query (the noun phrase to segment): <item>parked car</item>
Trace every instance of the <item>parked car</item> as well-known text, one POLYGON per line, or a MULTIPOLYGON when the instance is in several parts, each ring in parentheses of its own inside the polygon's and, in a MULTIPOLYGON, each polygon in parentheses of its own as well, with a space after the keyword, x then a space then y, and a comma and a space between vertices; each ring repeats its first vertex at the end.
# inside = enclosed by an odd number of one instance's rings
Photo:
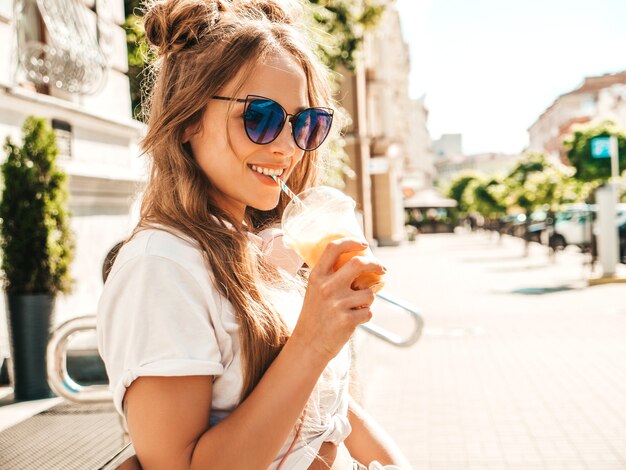
POLYGON ((554 225, 552 232, 547 241, 545 238, 549 234, 544 235, 544 241, 554 249, 563 249, 569 245, 574 245, 584 250, 588 248, 591 240, 591 224, 594 213, 594 206, 587 204, 573 204, 567 206, 564 210, 556 214, 554 225))
POLYGON ((523 236, 524 226, 526 219, 526 215, 522 213, 517 214, 509 214, 504 216, 500 219, 501 223, 501 227, 500 230, 502 234, 506 234, 511 235, 518 237, 523 236))
POLYGON ((530 215, 530 219, 528 229, 528 237, 529 241, 540 243, 542 242, 542 234, 546 229, 548 221, 548 213, 544 210, 537 210, 530 215))
MULTIPOLYGON (((577 246, 583 250, 587 250, 591 245, 593 234, 597 232, 597 227, 594 226, 597 209, 596 205, 582 204, 567 205, 564 211, 557 213, 553 230, 548 240, 544 239, 548 236, 546 232, 542 240, 545 244, 546 240, 553 249, 562 249, 569 245, 577 246)), ((617 211, 616 224, 619 226, 626 222, 626 204, 617 204, 617 211)))

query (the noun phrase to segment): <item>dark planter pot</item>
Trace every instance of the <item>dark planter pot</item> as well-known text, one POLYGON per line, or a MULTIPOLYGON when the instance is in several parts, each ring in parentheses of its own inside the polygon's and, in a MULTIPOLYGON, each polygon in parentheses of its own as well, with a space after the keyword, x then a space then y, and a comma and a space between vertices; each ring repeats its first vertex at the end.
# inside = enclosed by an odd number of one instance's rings
POLYGON ((14 390, 15 400, 20 401, 47 398, 54 396, 47 383, 46 360, 46 351, 48 339, 53 319, 55 296, 48 294, 25 295, 7 294, 7 301, 9 316, 9 333, 11 345, 11 352, 14 371, 14 390))

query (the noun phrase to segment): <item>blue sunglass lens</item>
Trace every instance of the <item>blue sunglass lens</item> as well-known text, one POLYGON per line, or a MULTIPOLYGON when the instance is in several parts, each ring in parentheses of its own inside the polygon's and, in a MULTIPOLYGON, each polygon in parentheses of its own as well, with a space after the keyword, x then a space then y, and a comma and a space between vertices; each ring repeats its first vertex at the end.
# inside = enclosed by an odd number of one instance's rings
POLYGON ((310 108, 303 111, 298 115, 297 120, 294 124, 293 130, 296 142, 299 147, 304 150, 313 150, 319 147, 327 137, 332 123, 332 115, 326 110, 319 108, 310 108))
POLYGON ((279 104, 271 100, 255 99, 249 102, 245 112, 244 119, 247 134, 252 141, 258 144, 265 144, 270 142, 276 138, 282 129, 285 119, 285 113, 279 104))

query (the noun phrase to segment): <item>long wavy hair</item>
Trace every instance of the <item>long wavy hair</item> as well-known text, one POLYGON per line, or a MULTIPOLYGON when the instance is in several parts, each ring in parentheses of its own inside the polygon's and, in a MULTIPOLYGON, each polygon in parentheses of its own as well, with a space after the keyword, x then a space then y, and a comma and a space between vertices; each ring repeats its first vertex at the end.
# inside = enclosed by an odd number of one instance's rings
MULTIPOLYGON (((310 44, 296 28, 301 13, 295 4, 258 0, 162 0, 148 4, 144 19, 147 38, 157 54, 151 94, 148 98, 148 131, 142 143, 143 150, 150 159, 150 174, 141 204, 140 220, 133 234, 156 225, 168 227, 187 236, 196 242, 210 268, 212 280, 219 291, 233 306, 240 326, 243 378, 241 401, 249 395, 291 334, 283 319, 263 293, 262 284, 279 279, 280 275, 249 242, 246 230, 256 231, 279 222, 288 199, 282 194, 276 209, 261 211, 248 207, 246 211, 246 228, 215 204, 211 196, 216 190, 196 161, 189 145, 183 143, 184 131, 201 123, 207 102, 235 77, 244 77, 272 54, 289 54, 302 68, 306 76, 310 106, 330 106, 332 101, 327 70, 316 57, 310 44)), ((289 184, 296 193, 317 183, 321 157, 318 150, 306 153, 289 178, 289 184)))

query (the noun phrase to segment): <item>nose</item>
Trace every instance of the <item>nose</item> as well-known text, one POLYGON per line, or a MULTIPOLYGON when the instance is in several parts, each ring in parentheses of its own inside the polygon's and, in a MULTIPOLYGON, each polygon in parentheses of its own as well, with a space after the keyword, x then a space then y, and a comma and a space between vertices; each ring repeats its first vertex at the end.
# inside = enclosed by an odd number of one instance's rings
POLYGON ((274 141, 270 144, 272 148, 272 152, 284 155, 290 156, 294 154, 298 149, 296 145, 294 140, 291 121, 287 119, 280 133, 274 141))

